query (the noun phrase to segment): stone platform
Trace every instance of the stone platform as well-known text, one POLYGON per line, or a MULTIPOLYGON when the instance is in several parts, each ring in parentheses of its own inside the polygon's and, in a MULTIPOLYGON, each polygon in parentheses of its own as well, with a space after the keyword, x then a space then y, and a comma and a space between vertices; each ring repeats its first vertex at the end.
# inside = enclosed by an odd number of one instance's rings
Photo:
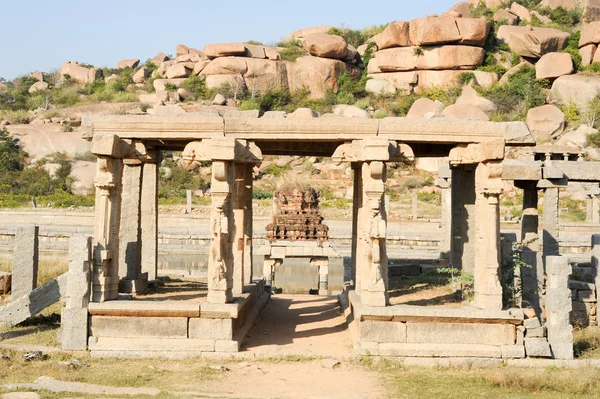
POLYGON ((262 280, 245 287, 245 293, 229 304, 212 304, 206 302, 119 300, 89 304, 90 317, 88 346, 93 357, 119 357, 123 358, 156 357, 181 358, 199 356, 212 353, 234 353, 239 351, 241 343, 257 317, 270 298, 262 280))
POLYGON ((355 354, 405 358, 489 358, 508 359, 525 357, 525 348, 523 330, 524 315, 520 309, 514 309, 498 311, 472 308, 450 308, 438 306, 427 306, 397 305, 385 307, 373 307, 362 305, 360 296, 353 291, 347 290, 342 294, 342 304, 345 306, 355 354))

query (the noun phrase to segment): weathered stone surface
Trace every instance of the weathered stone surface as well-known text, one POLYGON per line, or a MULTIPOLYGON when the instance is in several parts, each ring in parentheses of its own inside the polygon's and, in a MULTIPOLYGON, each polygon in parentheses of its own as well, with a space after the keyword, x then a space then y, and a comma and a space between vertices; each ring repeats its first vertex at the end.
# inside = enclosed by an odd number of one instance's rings
POLYGON ((488 115, 479 108, 473 105, 468 104, 458 105, 454 104, 449 106, 444 109, 441 115, 461 119, 468 119, 484 121, 489 121, 488 115))
POLYGON ((232 340, 233 336, 233 324, 232 319, 213 319, 198 318, 189 320, 189 338, 198 339, 232 340))
POLYGON ((37 286, 38 264, 38 239, 39 227, 32 225, 27 226, 17 227, 15 235, 15 239, 12 265, 12 295, 13 301, 18 298, 28 295, 37 286))
POLYGON ((189 54, 189 48, 186 46, 182 44, 180 44, 176 46, 176 57, 178 57, 182 55, 189 54))
POLYGON ((287 35, 283 40, 286 42, 293 40, 299 40, 311 34, 318 33, 322 33, 326 34, 334 27, 330 26, 314 26, 316 27, 305 28, 297 30, 287 35))
POLYGON ((594 44, 589 44, 579 49, 580 57, 581 55, 582 60, 581 62, 583 66, 589 66, 592 62, 594 58, 597 48, 598 47, 594 44))
POLYGON ((458 323, 412 323, 410 322, 406 324, 407 338, 407 343, 442 343, 496 345, 514 345, 516 338, 515 325, 501 324, 496 325, 490 324, 458 323))
POLYGON ((539 142, 548 141, 549 139, 558 137, 563 131, 565 126, 565 118, 563 113, 557 106, 548 104, 540 107, 533 108, 528 111, 526 122, 535 139, 539 142))
POLYGON ((385 322, 368 320, 360 323, 360 340, 368 342, 391 343, 401 343, 406 342, 406 334, 407 328, 405 323, 395 322, 385 322))
MULTIPOLYGON (((92 316, 90 324, 90 328, 91 336, 98 337, 121 338, 187 338, 188 330, 188 319, 181 317, 123 317, 101 316, 92 316)), ((198 319, 189 319, 193 321, 198 319)))
POLYGON ((375 353, 371 352, 373 354, 377 354, 381 356, 408 357, 462 357, 501 358, 502 355, 500 346, 490 345, 466 344, 453 344, 431 343, 424 344, 414 343, 380 343, 375 353))
POLYGON ((38 81, 31 86, 28 91, 31 94, 36 92, 39 91, 47 90, 49 88, 49 84, 43 81, 38 81))
POLYGON ((71 62, 69 61, 61 67, 60 72, 61 77, 64 78, 64 75, 69 75, 71 78, 80 83, 86 83, 94 81, 102 78, 102 71, 97 68, 87 68, 80 65, 76 62, 71 62))
POLYGON ((599 94, 600 94, 600 78, 592 76, 586 76, 576 74, 578 75, 568 75, 562 76, 555 80, 552 86, 551 95, 552 99, 562 105, 569 105, 572 101, 579 109, 583 109, 587 108, 589 101, 599 94))
POLYGON ((161 52, 160 52, 150 60, 157 66, 159 66, 161 63, 166 61, 169 60, 169 57, 165 54, 161 52))
POLYGON ((584 26, 581 30, 581 34, 579 42, 579 47, 581 48, 591 44, 596 44, 600 43, 600 21, 592 22, 584 26))
POLYGON ((411 43, 416 46, 443 44, 459 42, 462 38, 454 18, 452 17, 439 17, 437 18, 419 18, 411 21, 409 30, 411 43))
POLYGON ((177 79, 157 79, 153 81, 153 85, 156 91, 158 92, 162 92, 166 91, 166 86, 167 84, 171 84, 175 86, 175 87, 179 87, 185 80, 185 78, 181 78, 177 79))
POLYGON ((457 18, 456 23, 462 38, 459 44, 477 46, 482 47, 484 44, 491 27, 491 23, 483 19, 475 18, 457 18))
POLYGON ((543 0, 539 3, 541 7, 549 7, 553 9, 557 8, 558 7, 562 7, 566 9, 573 9, 582 5, 585 0, 543 0))
MULTIPOLYGON (((365 88, 368 92, 381 95, 394 95, 396 92, 396 86, 391 81, 383 79, 379 79, 375 78, 376 79, 369 79, 366 84, 365 88)), ((408 91, 412 91, 412 85, 407 85, 406 87, 408 91)))
POLYGON ((352 105, 339 104, 334 106, 333 107, 333 114, 337 116, 343 117, 360 118, 369 118, 370 116, 368 112, 362 109, 352 105))
POLYGON ((455 105, 473 105, 477 107, 489 115, 496 111, 497 107, 494 102, 485 98, 480 96, 473 87, 472 85, 466 85, 463 89, 460 97, 456 100, 455 105))
POLYGON ((493 9, 499 7, 503 4, 503 0, 468 0, 469 4, 470 4, 475 7, 477 7, 480 3, 484 3, 487 8, 493 9))
MULTIPOLYGON (((105 386, 79 382, 60 381, 51 377, 41 376, 36 379, 33 384, 11 384, 14 388, 29 389, 48 392, 62 393, 59 397, 63 398, 68 397, 74 394, 84 394, 96 397, 107 395, 124 396, 145 396, 152 397, 160 394, 161 390, 156 388, 142 387, 138 388, 134 387, 123 387, 105 386)), ((33 397, 25 397, 29 399, 33 397)))
POLYGON ((409 118, 423 118, 427 114, 432 114, 436 116, 440 116, 445 107, 445 105, 438 100, 434 101, 428 98, 420 98, 414 102, 406 116, 409 118))
MULTIPOLYGON (((573 350, 573 328, 570 322, 570 313, 572 309, 571 291, 568 286, 568 279, 572 271, 566 256, 550 256, 546 258, 546 266, 548 278, 546 292, 546 312, 547 316, 546 325, 548 333, 548 339, 552 352, 554 358, 563 359, 573 359, 574 355, 573 350)), ((595 297, 594 292, 589 295, 595 297)))
POLYGON ((133 69, 137 67, 140 63, 140 59, 126 59, 124 60, 119 60, 117 68, 120 69, 129 68, 133 69))
POLYGON ((519 17, 520 20, 527 22, 531 22, 531 12, 527 8, 520 4, 516 3, 512 3, 510 10, 512 13, 519 17))
POLYGON ((134 74, 132 78, 135 84, 136 83, 145 83, 149 76, 149 72, 147 68, 146 67, 142 67, 134 74))
POLYGON ((525 348, 523 344, 519 344, 521 345, 505 345, 501 346, 501 350, 502 356, 503 359, 507 359, 524 358, 525 356, 525 348))
POLYGON ((493 18, 495 22, 500 22, 504 21, 509 25, 517 25, 519 21, 519 17, 507 9, 500 9, 495 13, 493 18))
POLYGON ((166 75, 167 79, 187 78, 187 77, 191 74, 192 70, 186 67, 185 64, 178 63, 171 66, 167 68, 166 75))
POLYGON ((566 32, 551 28, 546 28, 515 26, 503 25, 498 29, 497 36, 499 42, 508 44, 511 50, 524 57, 539 58, 543 55, 552 52, 558 52, 562 50, 567 46, 570 35, 566 32))
POLYGON ((505 159, 502 163, 503 167, 502 177, 506 180, 542 180, 541 162, 522 161, 509 159, 505 159))
POLYGON ((169 98, 169 94, 163 91, 164 92, 159 92, 148 94, 140 94, 139 96, 139 100, 141 103, 153 105, 159 103, 164 102, 168 102, 169 98))
POLYGON ((6 393, 2 395, 2 399, 40 399, 40 395, 38 393, 32 392, 13 392, 9 393, 6 393))
POLYGON ((261 45, 256 45, 245 43, 244 42, 244 46, 246 49, 246 56, 252 58, 263 59, 267 58, 265 52, 265 46, 261 45))
POLYGON ((337 91, 337 79, 347 70, 345 65, 342 61, 310 56, 299 57, 295 62, 283 61, 287 72, 287 80, 289 89, 293 93, 303 88, 309 88, 311 98, 323 98, 328 90, 332 90, 337 91))
POLYGON ((314 33, 304 37, 304 46, 311 55, 324 58, 342 59, 346 57, 346 50, 347 46, 346 42, 342 37, 335 35, 331 35, 323 33, 314 33))
POLYGON ((246 56, 246 48, 243 43, 224 43, 222 44, 209 44, 204 47, 203 52, 207 57, 212 58, 231 56, 246 56))
POLYGON ((550 357, 552 356, 549 343, 545 338, 525 338, 525 350, 528 357, 550 357))
POLYGON ((378 35, 377 40, 377 46, 379 50, 395 47, 404 47, 412 45, 410 40, 409 31, 409 22, 404 22, 396 21, 389 23, 382 33, 378 35))
POLYGON ((583 8, 582 21, 586 22, 597 21, 600 17, 600 1, 596 0, 583 0, 583 8))
POLYGON ((472 14, 471 13, 471 9, 468 1, 463 1, 459 2, 452 7, 451 7, 449 11, 452 11, 457 13, 460 14, 460 17, 465 18, 471 18, 472 14))
POLYGON ((436 70, 459 69, 472 69, 483 62, 485 52, 482 48, 470 46, 463 46, 447 45, 445 46, 427 47, 420 50, 422 53, 416 51, 416 47, 402 47, 389 49, 377 52, 374 58, 369 62, 368 69, 369 73, 408 71, 415 70, 436 70))
POLYGON ((572 73, 574 69, 571 55, 567 53, 549 53, 542 56, 536 64, 536 79, 550 79, 557 78, 564 75, 568 75, 572 73))
POLYGON ((560 139, 557 142, 565 145, 581 147, 582 148, 586 146, 587 140, 587 135, 592 134, 598 133, 598 129, 593 128, 583 123, 577 130, 571 130, 561 135, 560 139))

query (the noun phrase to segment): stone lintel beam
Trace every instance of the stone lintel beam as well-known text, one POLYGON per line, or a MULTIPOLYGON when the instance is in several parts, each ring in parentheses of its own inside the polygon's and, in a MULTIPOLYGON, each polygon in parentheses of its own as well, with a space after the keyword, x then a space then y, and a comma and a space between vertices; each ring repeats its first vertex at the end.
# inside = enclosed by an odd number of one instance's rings
POLYGON ((149 151, 144 143, 140 141, 120 138, 117 134, 98 134, 93 137, 92 142, 92 148, 91 152, 95 155, 100 158, 126 159, 128 164, 157 163, 158 161, 158 152, 154 151, 149 151))
POLYGON ((596 162, 583 162, 561 161, 544 161, 544 178, 547 179, 566 177, 571 181, 598 181, 600 178, 600 163, 596 162))
POLYGON ((538 182, 537 187, 539 189, 543 189, 559 187, 567 187, 568 183, 568 179, 566 178, 562 178, 560 179, 543 179, 538 182))
POLYGON ((503 162, 502 180, 538 181, 542 179, 542 161, 525 161, 506 159, 503 162))
POLYGON ((198 139, 218 137, 224 137, 223 131, 224 127, 223 118, 217 114, 213 115, 206 114, 198 115, 189 114, 164 116, 154 115, 98 115, 84 114, 82 118, 82 137, 89 140, 100 134, 115 134, 125 139, 160 139, 164 140, 175 139, 198 139))
POLYGON ((505 144, 503 139, 496 139, 474 144, 460 144, 450 151, 449 158, 451 165, 477 164, 486 161, 500 160, 504 159, 505 144))
POLYGON ((373 161, 390 162, 405 162, 410 163, 414 161, 414 154, 412 148, 406 144, 400 143, 384 138, 377 137, 363 140, 356 140, 340 145, 332 156, 332 160, 338 165, 344 162, 368 162, 373 161))
POLYGON ((195 162, 220 160, 218 161, 232 161, 240 163, 258 163, 262 162, 262 153, 259 147, 254 142, 245 140, 239 140, 228 138, 220 138, 210 140, 194 141, 187 144, 183 152, 182 156, 188 163, 195 162))
POLYGON ((521 122, 510 122, 502 123, 441 118, 430 119, 386 118, 381 120, 348 118, 316 118, 299 122, 292 119, 238 119, 205 114, 161 115, 86 115, 82 117, 83 137, 90 140, 97 134, 115 134, 124 139, 191 140, 225 137, 254 140, 270 140, 274 139, 287 141, 308 140, 325 141, 354 140, 372 137, 383 137, 408 143, 414 142, 447 143, 478 143, 490 140, 500 139, 510 145, 535 145, 535 141, 525 123, 521 122))

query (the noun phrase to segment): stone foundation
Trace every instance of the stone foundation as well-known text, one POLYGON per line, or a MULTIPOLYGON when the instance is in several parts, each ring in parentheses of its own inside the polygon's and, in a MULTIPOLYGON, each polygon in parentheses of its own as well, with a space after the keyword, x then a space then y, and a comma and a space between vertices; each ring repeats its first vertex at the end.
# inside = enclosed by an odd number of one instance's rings
POLYGON ((396 305, 383 308, 364 306, 359 295, 352 291, 346 291, 341 302, 349 305, 346 311, 350 321, 349 326, 352 335, 354 354, 391 357, 429 358, 433 357, 450 358, 488 358, 507 359, 522 358, 526 357, 522 327, 524 320, 524 313, 518 309, 500 311, 471 308, 449 308, 434 306, 425 307, 406 305, 396 305))
POLYGON ((93 303, 89 304, 90 321, 88 346, 93 357, 119 357, 126 358, 149 357, 161 357, 178 358, 198 356, 211 353, 238 353, 242 341, 258 315, 271 296, 264 289, 264 282, 260 281, 245 288, 246 293, 229 304, 217 304, 169 301, 161 302, 139 301, 110 301, 102 303, 93 303))

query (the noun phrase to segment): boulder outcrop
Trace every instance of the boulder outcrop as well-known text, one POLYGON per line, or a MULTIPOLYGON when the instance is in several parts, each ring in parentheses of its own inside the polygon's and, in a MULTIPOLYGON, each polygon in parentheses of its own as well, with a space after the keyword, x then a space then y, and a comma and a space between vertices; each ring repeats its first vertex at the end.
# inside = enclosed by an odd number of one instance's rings
POLYGON ((571 55, 567 53, 549 53, 542 56, 536 64, 535 66, 536 70, 536 79, 552 79, 571 74, 574 70, 573 61, 571 55))
POLYGON ((507 43, 511 50, 524 57, 535 58, 539 58, 545 54, 552 52, 558 52, 562 50, 567 46, 570 34, 556 29, 525 26, 513 26, 503 25, 498 29, 497 38, 500 43, 507 43))

